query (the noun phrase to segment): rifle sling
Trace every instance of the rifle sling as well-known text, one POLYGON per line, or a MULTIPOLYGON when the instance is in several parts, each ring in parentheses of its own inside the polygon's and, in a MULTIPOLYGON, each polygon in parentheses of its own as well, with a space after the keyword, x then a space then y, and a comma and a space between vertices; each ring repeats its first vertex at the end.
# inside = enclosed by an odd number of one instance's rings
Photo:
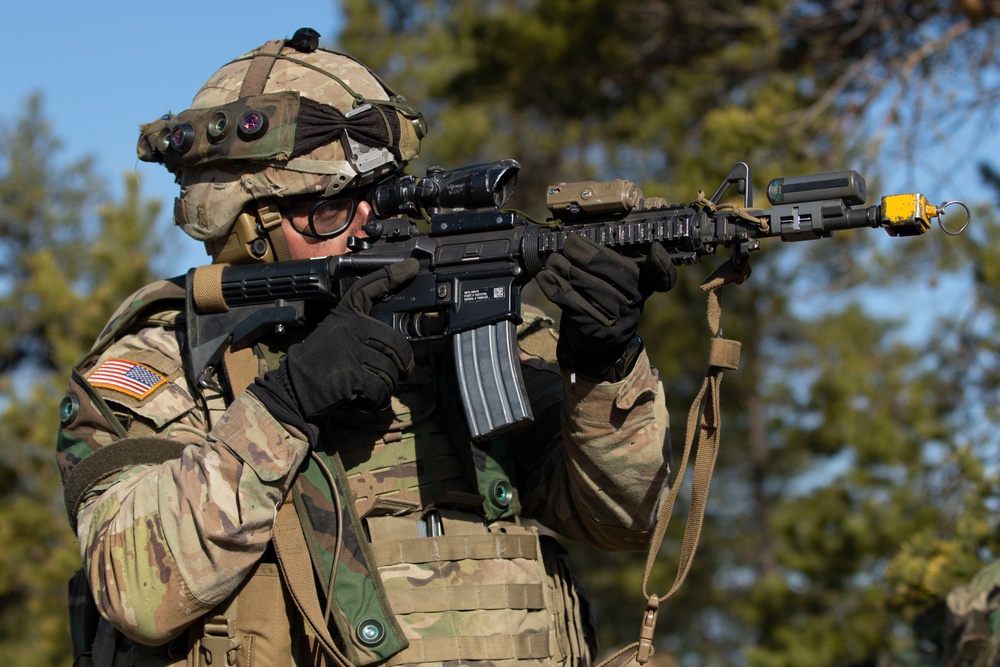
POLYGON ((701 388, 689 410, 683 455, 672 485, 663 491, 667 497, 661 498, 655 528, 648 552, 641 591, 647 602, 640 628, 640 639, 607 658, 597 667, 605 667, 628 652, 629 656, 622 665, 634 659, 637 664, 646 665, 653 653, 652 643, 660 601, 670 597, 678 590, 686 578, 698 545, 711 480, 719 448, 721 419, 720 406, 720 393, 723 370, 739 368, 740 342, 721 338, 721 304, 717 290, 727 284, 743 282, 749 274, 749 265, 738 268, 731 262, 725 262, 699 286, 708 293, 707 318, 713 335, 709 356, 709 366, 701 388), (696 435, 698 445, 692 482, 690 508, 684 531, 677 573, 669 591, 662 596, 647 594, 647 585, 668 526, 670 517, 683 479, 696 435))
MULTIPOLYGON (((225 312, 229 310, 222 293, 222 274, 225 264, 213 264, 194 268, 191 289, 195 307, 200 313, 216 313, 225 312)), ((252 347, 246 347, 235 349, 230 345, 224 352, 222 362, 233 400, 240 395, 254 382, 260 371, 258 361, 252 347)))
POLYGON ((252 347, 237 349, 230 347, 224 352, 223 364, 234 400, 244 392, 254 381, 258 375, 259 369, 257 358, 252 347))
POLYGON ((230 309, 223 296, 221 284, 222 278, 222 271, 226 268, 227 264, 213 264, 198 267, 194 270, 191 288, 195 306, 199 313, 221 313, 226 312, 230 309))

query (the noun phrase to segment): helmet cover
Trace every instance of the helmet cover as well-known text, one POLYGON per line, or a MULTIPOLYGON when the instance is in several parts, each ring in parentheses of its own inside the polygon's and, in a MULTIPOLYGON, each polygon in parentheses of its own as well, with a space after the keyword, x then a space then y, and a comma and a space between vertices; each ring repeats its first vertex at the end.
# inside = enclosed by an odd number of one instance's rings
POLYGON ((175 223, 196 240, 213 241, 225 236, 244 207, 253 201, 308 195, 327 196, 369 183, 396 172, 417 155, 424 130, 423 117, 389 89, 370 69, 348 55, 324 49, 303 51, 289 44, 295 39, 269 42, 220 68, 198 91, 189 110, 142 126, 137 152, 141 160, 163 163, 176 176, 181 192, 175 203, 175 223))

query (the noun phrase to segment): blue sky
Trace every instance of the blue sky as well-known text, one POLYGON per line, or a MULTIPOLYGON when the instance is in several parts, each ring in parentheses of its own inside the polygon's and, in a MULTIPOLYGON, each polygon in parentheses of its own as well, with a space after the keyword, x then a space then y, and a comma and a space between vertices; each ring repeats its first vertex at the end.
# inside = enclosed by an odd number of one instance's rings
MULTIPOLYGON (((87 155, 94 157, 96 170, 112 187, 112 194, 120 193, 124 173, 135 172, 141 175, 144 194, 165 202, 164 221, 177 188, 163 167, 139 162, 134 155, 139 124, 151 121, 168 111, 179 112, 187 108, 196 90, 222 64, 270 39, 290 36, 298 27, 309 26, 319 31, 328 45, 341 24, 337 0, 291 0, 280 4, 210 3, 180 0, 161 6, 129 0, 86 2, 58 0, 50 2, 21 3, 4 17, 4 39, 0 41, 0 55, 4 64, 0 122, 11 122, 21 110, 27 97, 36 91, 43 95, 45 114, 64 146, 62 157, 69 162, 87 155)), ((977 161, 996 154, 996 128, 979 125, 951 135, 948 140, 924 140, 924 149, 914 161, 882 164, 883 186, 894 191, 920 190, 934 203, 959 198, 975 203, 987 197, 975 171, 977 161)), ((178 272, 206 258, 200 245, 172 228, 166 240, 182 251, 165 271, 178 272)))
MULTIPOLYGON (((179 0, 162 5, 131 0, 99 0, 95 2, 43 1, 18 4, 17 9, 4 13, 4 35, 0 43, 0 62, 4 63, 0 101, 0 122, 11 124, 33 92, 43 94, 44 113, 63 144, 62 159, 69 161, 92 155, 97 172, 112 186, 112 195, 120 193, 124 173, 139 172, 145 195, 163 200, 168 211, 178 188, 163 167, 139 162, 135 157, 138 126, 171 111, 176 113, 186 109, 198 88, 219 66, 268 40, 290 36, 303 25, 318 30, 328 45, 340 22, 336 0, 290 0, 280 3, 198 2, 179 0)), ((180 263, 203 263, 203 247, 175 229, 167 232, 169 240, 185 251, 180 263)), ((183 265, 167 269, 182 272, 183 265)))

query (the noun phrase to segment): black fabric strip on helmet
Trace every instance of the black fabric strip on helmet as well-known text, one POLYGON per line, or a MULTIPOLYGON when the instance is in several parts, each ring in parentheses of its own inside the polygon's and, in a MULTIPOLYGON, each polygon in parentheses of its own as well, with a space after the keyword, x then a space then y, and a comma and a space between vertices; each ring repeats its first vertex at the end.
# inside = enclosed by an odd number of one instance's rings
POLYGON ((397 159, 401 159, 398 144, 400 134, 399 119, 395 110, 391 108, 376 109, 373 102, 371 108, 346 118, 342 112, 334 107, 301 97, 292 158, 306 154, 332 141, 344 130, 349 130, 352 137, 364 145, 376 148, 388 147, 397 159))

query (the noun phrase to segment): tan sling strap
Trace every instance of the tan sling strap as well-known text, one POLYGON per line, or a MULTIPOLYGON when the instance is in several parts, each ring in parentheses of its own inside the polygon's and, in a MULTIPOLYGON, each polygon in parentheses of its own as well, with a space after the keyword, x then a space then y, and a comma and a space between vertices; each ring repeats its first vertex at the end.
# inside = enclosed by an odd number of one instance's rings
POLYGON ((221 286, 221 278, 223 269, 228 265, 225 264, 214 264, 196 267, 193 276, 192 289, 195 305, 201 313, 220 313, 227 312, 229 308, 224 299, 221 286))
MULTIPOLYGON (((315 637, 333 664, 342 667, 352 667, 352 662, 338 649, 325 621, 315 584, 310 554, 289 492, 285 500, 277 511, 273 528, 272 541, 290 596, 310 631, 310 635, 315 637)), ((221 276, 224 265, 213 265, 195 268, 192 289, 196 307, 205 312, 223 312, 228 309, 221 294, 221 276)), ((223 364, 234 398, 243 393, 259 375, 260 367, 252 348, 248 347, 235 350, 230 347, 224 351, 223 364)))
POLYGON ((721 419, 719 402, 723 370, 739 368, 740 342, 721 338, 721 304, 717 290, 726 284, 743 282, 749 274, 749 263, 737 268, 731 261, 723 264, 699 286, 708 293, 707 320, 713 335, 709 355, 709 365, 704 382, 689 411, 683 454, 673 485, 666 491, 666 497, 661 499, 656 525, 647 556, 641 591, 647 602, 640 628, 640 640, 622 649, 602 662, 598 667, 603 667, 628 653, 623 665, 634 659, 640 665, 647 664, 653 653, 653 639, 660 601, 669 598, 679 589, 687 575, 695 554, 700 536, 711 478, 719 448, 721 419), (696 434, 699 440, 692 481, 690 508, 684 532, 676 577, 669 591, 662 596, 647 594, 647 584, 666 532, 671 514, 683 479, 696 434))
POLYGON ((223 363, 234 398, 240 396, 254 381, 258 374, 258 366, 257 359, 252 348, 248 347, 235 350, 229 348, 224 352, 223 363))
MULTIPOLYGON (((195 268, 193 273, 192 292, 196 308, 202 313, 216 313, 228 311, 228 306, 223 298, 221 284, 222 271, 227 266, 223 264, 213 264, 195 268)), ((251 347, 236 349, 230 347, 225 350, 223 357, 223 365, 234 399, 243 393, 254 381, 259 373, 259 366, 255 353, 251 347)))
POLYGON ((278 510, 273 527, 272 539, 280 569, 284 575, 289 591, 294 603, 313 634, 318 640, 335 664, 344 667, 352 667, 352 663, 336 645, 324 617, 315 583, 311 559, 302 529, 290 493, 278 510))
MULTIPOLYGON (((331 664, 341 667, 352 667, 352 663, 336 645, 324 616, 316 587, 311 558, 302 528, 295 510, 291 490, 277 511, 273 525, 272 542, 290 596, 308 628, 311 636, 315 637, 331 664)), ((195 268, 192 288, 196 307, 206 312, 223 312, 228 309, 221 293, 221 276, 224 265, 209 265, 195 268)), ((251 347, 235 350, 230 347, 224 353, 223 362, 234 398, 242 394, 259 375, 260 366, 251 347)))
MULTIPOLYGON (((352 667, 351 663, 337 647, 325 621, 315 584, 310 554, 289 492, 285 500, 277 511, 273 527, 272 542, 291 597, 305 622, 333 662, 343 667, 352 667)), ((260 368, 252 348, 247 347, 237 350, 228 347, 224 354, 223 362, 234 398, 243 393, 258 376, 260 368)), ((209 265, 195 269, 193 289, 196 307, 202 309, 225 304, 221 297, 221 271, 224 265, 209 265)))

